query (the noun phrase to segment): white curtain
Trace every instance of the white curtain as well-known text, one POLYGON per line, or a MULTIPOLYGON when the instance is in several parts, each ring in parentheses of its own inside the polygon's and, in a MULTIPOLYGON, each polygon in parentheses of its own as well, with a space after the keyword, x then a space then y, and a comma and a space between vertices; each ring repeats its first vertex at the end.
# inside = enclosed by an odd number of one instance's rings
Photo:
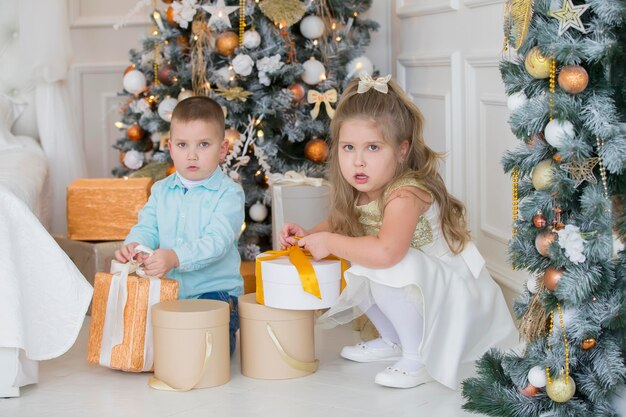
POLYGON ((67 4, 67 0, 19 0, 20 49, 28 70, 32 70, 36 78, 36 106, 37 122, 41 143, 50 165, 49 183, 52 189, 51 232, 66 232, 66 188, 74 179, 88 176, 83 145, 79 137, 69 98, 66 80, 71 60, 71 50, 67 4))

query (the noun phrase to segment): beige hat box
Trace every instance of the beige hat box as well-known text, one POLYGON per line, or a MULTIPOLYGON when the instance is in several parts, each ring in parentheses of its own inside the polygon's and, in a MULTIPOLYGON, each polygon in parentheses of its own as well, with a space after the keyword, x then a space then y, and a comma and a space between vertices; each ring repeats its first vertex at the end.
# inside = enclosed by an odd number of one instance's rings
POLYGON ((311 259, 307 261, 313 267, 319 288, 320 298, 306 291, 298 270, 291 262, 287 255, 272 259, 264 260, 267 255, 267 251, 257 256, 256 290, 258 295, 257 301, 269 307, 292 310, 314 310, 328 308, 334 304, 340 293, 341 288, 342 268, 341 260, 335 259, 324 259, 317 261, 311 259))
POLYGON ((255 293, 250 293, 239 297, 241 368, 242 375, 259 379, 289 379, 309 375, 317 370, 318 362, 315 358, 314 333, 314 312, 305 310, 286 310, 273 308, 257 303, 255 293))
POLYGON ((152 306, 154 353, 154 377, 149 381, 152 388, 179 391, 185 391, 195 388, 206 388, 226 384, 230 379, 229 321, 230 317, 230 305, 224 301, 197 299, 187 299, 162 302, 152 306))

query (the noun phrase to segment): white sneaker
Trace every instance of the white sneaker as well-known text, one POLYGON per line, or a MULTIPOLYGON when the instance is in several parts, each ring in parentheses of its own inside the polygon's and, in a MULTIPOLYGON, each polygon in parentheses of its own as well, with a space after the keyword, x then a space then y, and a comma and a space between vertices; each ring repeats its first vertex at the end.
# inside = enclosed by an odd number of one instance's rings
POLYGON ((433 380, 424 367, 415 372, 405 371, 395 367, 388 367, 383 371, 378 373, 375 378, 375 383, 383 386, 395 388, 412 388, 424 384, 433 380))
POLYGON ((397 344, 388 342, 383 339, 385 346, 383 347, 369 347, 365 341, 353 346, 347 346, 343 348, 340 354, 343 358, 358 362, 370 362, 392 360, 399 360, 402 355, 401 347, 397 344))

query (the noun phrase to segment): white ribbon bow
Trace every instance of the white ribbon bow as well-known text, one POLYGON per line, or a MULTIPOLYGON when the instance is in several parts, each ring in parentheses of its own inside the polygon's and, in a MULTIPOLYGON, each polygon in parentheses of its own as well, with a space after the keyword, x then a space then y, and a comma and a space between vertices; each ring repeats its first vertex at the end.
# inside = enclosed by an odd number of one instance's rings
POLYGON ((319 113, 321 103, 325 104, 327 115, 332 119, 336 110, 332 108, 332 103, 337 103, 337 90, 333 88, 322 93, 312 89, 308 91, 307 98, 308 103, 311 104, 315 103, 315 107, 311 111, 310 113, 313 119, 316 119, 319 113))
POLYGON ((380 77, 375 80, 368 74, 365 72, 360 73, 360 80, 358 84, 358 88, 357 93, 361 94, 369 91, 372 87, 376 90, 382 93, 386 94, 388 91, 388 87, 387 83, 391 80, 391 74, 384 77, 380 77))
POLYGON ((323 185, 324 181, 322 178, 307 177, 303 173, 299 173, 295 171, 288 171, 283 174, 277 173, 273 173, 269 175, 268 180, 268 185, 309 185, 318 187, 323 185))

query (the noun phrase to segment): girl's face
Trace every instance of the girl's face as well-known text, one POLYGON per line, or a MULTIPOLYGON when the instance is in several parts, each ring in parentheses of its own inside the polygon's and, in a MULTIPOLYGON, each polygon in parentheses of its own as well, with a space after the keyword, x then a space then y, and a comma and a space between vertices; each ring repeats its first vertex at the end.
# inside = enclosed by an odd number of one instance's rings
POLYGON ((358 203, 364 204, 374 200, 381 196, 396 171, 397 165, 401 163, 408 150, 409 144, 407 140, 403 141, 398 149, 385 141, 379 129, 374 121, 362 119, 349 119, 342 123, 339 131, 338 150, 338 159, 342 175, 348 183, 361 193, 362 197, 358 203))

